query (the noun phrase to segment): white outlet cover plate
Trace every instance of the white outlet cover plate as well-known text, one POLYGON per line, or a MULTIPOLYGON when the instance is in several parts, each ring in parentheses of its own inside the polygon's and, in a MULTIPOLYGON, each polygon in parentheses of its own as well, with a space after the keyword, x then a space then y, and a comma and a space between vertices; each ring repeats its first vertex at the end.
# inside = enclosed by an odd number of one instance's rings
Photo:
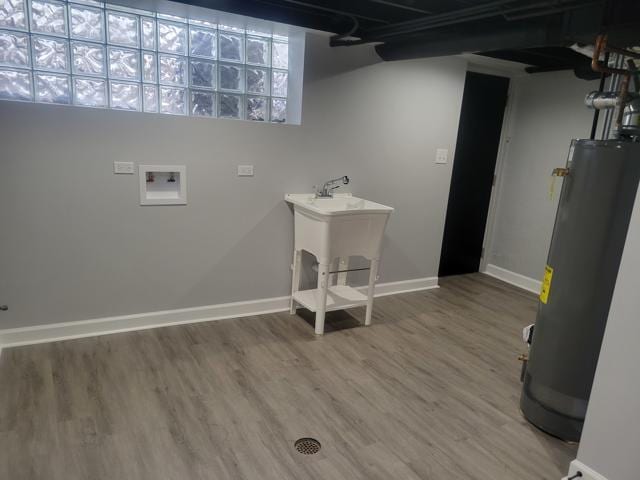
POLYGON ((240 176, 254 176, 254 169, 253 165, 238 165, 237 170, 237 175, 240 176))
POLYGON ((436 156, 435 163, 438 164, 446 164, 448 161, 448 149, 437 149, 436 152, 436 156))
POLYGON ((130 162, 114 161, 114 173, 117 174, 134 174, 134 163, 130 162))

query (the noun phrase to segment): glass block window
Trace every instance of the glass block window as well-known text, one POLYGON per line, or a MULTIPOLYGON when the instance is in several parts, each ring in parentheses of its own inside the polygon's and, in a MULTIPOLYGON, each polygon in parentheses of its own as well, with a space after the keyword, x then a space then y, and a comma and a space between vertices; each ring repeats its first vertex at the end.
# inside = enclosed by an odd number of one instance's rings
POLYGON ((289 88, 289 43, 286 37, 197 20, 164 15, 87 0, 0 0, 0 100, 27 101, 165 114, 238 119, 262 122, 286 123, 289 88))

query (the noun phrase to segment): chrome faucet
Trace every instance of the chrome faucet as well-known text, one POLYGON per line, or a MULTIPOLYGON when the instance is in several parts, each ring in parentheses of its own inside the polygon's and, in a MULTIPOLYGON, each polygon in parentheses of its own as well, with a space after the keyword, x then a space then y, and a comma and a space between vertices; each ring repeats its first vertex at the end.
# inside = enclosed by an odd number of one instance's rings
POLYGON ((349 184, 350 180, 348 176, 343 176, 338 178, 330 180, 324 183, 319 190, 316 185, 313 189, 316 189, 316 198, 333 198, 333 191, 342 185, 335 185, 336 183, 341 182, 345 185, 349 184))

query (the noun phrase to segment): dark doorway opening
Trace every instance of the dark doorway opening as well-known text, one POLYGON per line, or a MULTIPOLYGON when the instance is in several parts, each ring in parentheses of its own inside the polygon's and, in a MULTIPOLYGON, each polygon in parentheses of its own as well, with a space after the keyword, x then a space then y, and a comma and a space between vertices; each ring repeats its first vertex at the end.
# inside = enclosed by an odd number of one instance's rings
POLYGON ((508 94, 509 78, 471 72, 467 72, 464 91, 444 232, 439 271, 439 277, 477 272, 480 265, 484 237, 504 114, 508 94))

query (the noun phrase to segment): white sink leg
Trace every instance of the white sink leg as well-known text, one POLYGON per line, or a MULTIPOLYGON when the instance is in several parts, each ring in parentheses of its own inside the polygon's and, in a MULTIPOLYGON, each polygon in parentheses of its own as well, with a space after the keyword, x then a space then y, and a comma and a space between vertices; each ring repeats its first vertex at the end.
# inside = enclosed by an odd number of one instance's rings
POLYGON ((300 282, 301 262, 302 250, 294 250, 292 269, 292 284, 290 304, 290 314, 296 314, 296 303, 293 297, 294 293, 298 291, 300 282))
POLYGON ((365 326, 369 326, 371 324, 373 303, 374 296, 375 284, 377 276, 379 261, 378 259, 372 259, 370 266, 370 271, 367 294, 367 302, 365 318, 365 326))
POLYGON ((322 335, 324 332, 326 305, 328 288, 329 280, 328 282, 330 264, 319 264, 318 269, 318 302, 315 319, 315 335, 322 335))

